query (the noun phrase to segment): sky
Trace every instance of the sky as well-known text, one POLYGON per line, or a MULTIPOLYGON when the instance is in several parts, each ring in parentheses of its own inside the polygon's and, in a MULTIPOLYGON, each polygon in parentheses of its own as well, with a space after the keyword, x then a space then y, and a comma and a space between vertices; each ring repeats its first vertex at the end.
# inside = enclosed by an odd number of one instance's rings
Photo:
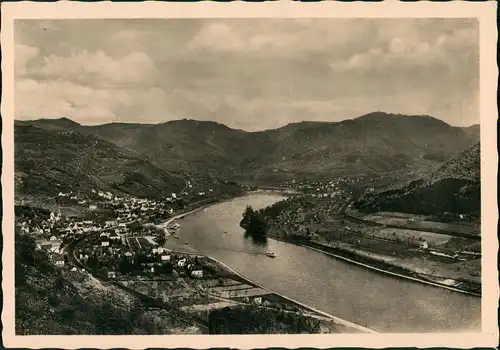
POLYGON ((476 19, 128 19, 73 19, 69 20, 15 20, 15 113, 17 119, 30 119, 67 117, 82 124, 91 125, 113 122, 160 123, 177 119, 215 120, 230 127, 252 131, 273 128, 300 121, 338 121, 354 118, 375 111, 416 115, 430 115, 458 127, 479 123, 479 28, 476 19))

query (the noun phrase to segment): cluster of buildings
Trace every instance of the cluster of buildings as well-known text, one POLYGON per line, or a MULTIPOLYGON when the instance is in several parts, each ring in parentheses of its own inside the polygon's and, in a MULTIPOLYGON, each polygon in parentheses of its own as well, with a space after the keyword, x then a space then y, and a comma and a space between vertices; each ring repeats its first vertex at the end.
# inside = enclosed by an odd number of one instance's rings
POLYGON ((21 217, 17 218, 17 226, 21 233, 35 237, 37 249, 46 251, 56 266, 65 266, 65 261, 62 255, 64 244, 83 234, 103 231, 102 235, 106 236, 110 241, 119 240, 121 235, 130 233, 130 228, 128 224, 135 221, 140 222, 146 222, 150 220, 161 220, 166 219, 174 213, 172 198, 178 198, 175 192, 163 202, 153 200, 136 198, 131 196, 117 196, 107 192, 92 190, 91 194, 83 194, 70 192, 66 193, 60 192, 57 196, 58 210, 47 215, 36 215, 29 218, 21 217), (78 216, 62 215, 61 208, 65 206, 83 206, 83 215, 78 216))
POLYGON ((94 239, 85 241, 85 245, 80 248, 76 253, 77 258, 83 263, 93 270, 100 271, 106 271, 108 278, 117 278, 122 276, 137 275, 147 275, 178 274, 190 276, 194 278, 202 278, 204 275, 204 269, 198 257, 192 257, 188 255, 178 255, 158 245, 145 240, 140 244, 130 244, 131 239, 125 239, 113 233, 109 234, 102 233, 99 237, 94 239))
MULTIPOLYGON (((16 218, 18 229, 24 234, 28 234, 36 239, 36 248, 47 252, 56 266, 65 266, 66 261, 63 254, 65 245, 80 235, 101 232, 99 246, 103 251, 96 250, 96 254, 104 254, 106 249, 111 249, 111 253, 107 251, 107 255, 119 254, 124 249, 134 250, 127 246, 128 242, 122 237, 145 232, 150 223, 152 228, 147 232, 152 233, 155 225, 171 217, 175 211, 182 209, 187 202, 200 200, 216 194, 216 190, 205 184, 200 185, 186 181, 186 187, 179 193, 171 193, 162 200, 155 199, 139 198, 128 195, 118 195, 112 192, 95 189, 85 193, 69 191, 57 193, 54 198, 58 209, 46 215, 29 215, 28 219, 23 214, 16 218), (71 210, 62 210, 66 214, 61 215, 61 209, 71 208, 71 210), (116 250, 119 244, 126 245, 116 250)), ((159 261, 167 261, 166 255, 157 251, 153 254, 160 256, 159 261)), ((82 259, 91 259, 94 253, 82 255, 82 259)), ((123 251, 124 256, 134 255, 133 251, 123 251)), ((196 276, 201 272, 195 272, 196 276)))

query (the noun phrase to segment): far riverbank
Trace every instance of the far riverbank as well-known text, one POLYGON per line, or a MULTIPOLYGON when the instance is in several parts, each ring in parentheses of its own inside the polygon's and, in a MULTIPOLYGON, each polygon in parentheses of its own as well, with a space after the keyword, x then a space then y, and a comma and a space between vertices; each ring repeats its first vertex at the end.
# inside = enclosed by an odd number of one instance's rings
POLYGON ((354 249, 347 250, 340 247, 333 247, 314 242, 304 239, 285 239, 272 236, 268 236, 267 238, 304 247, 310 249, 323 253, 327 255, 377 272, 391 275, 400 278, 402 278, 436 287, 447 289, 452 291, 466 294, 477 297, 481 297, 481 286, 468 281, 461 281, 466 288, 460 289, 438 282, 439 279, 445 280, 445 278, 430 276, 425 277, 421 274, 417 272, 396 264, 391 263, 367 254, 362 254, 360 250, 354 249))

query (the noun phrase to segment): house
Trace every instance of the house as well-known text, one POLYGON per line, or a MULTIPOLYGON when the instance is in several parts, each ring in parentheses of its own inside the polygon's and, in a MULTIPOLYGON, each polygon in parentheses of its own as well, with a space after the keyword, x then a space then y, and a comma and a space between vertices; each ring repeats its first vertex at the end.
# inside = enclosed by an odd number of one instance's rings
POLYGON ((111 242, 107 241, 102 241, 101 244, 101 246, 105 247, 110 245, 108 244, 111 242))
POLYGON ((254 299, 252 300, 254 304, 259 305, 262 303, 262 298, 260 297, 254 297, 256 298, 252 298, 254 299))
POLYGON ((195 278, 202 278, 203 276, 203 270, 194 270, 192 271, 191 272, 191 276, 195 278))
POLYGON ((111 234, 109 237, 109 239, 114 240, 118 240, 120 239, 120 235, 115 232, 116 233, 111 234))
POLYGON ((422 241, 420 245, 421 249, 428 249, 428 244, 425 240, 423 241, 422 241))
POLYGON ((92 204, 90 205, 89 206, 89 210, 93 211, 91 210, 97 210, 97 205, 93 204, 92 204))
POLYGON ((65 264, 65 260, 63 255, 61 254, 54 254, 53 257, 53 261, 55 265, 59 267, 63 267, 65 264))
POLYGON ((52 246, 51 244, 37 244, 37 248, 42 250, 49 251, 51 250, 52 246))
POLYGON ((164 262, 169 262, 171 260, 171 256, 168 254, 162 254, 161 257, 161 261, 164 262))
POLYGON ((184 267, 186 264, 186 259, 184 258, 182 259, 181 259, 177 262, 177 266, 180 267, 184 267))
POLYGON ((107 276, 108 274, 108 278, 116 278, 116 272, 114 271, 108 271, 107 276))

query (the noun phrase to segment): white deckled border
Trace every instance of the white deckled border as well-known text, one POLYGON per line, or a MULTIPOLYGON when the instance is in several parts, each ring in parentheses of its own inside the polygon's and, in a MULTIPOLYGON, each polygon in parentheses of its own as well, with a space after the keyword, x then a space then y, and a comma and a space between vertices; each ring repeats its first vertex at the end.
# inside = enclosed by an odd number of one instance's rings
POLYGON ((483 347, 496 347, 498 340, 497 313, 499 290, 497 264, 498 239, 496 230, 498 218, 497 201, 497 168, 498 164, 496 127, 497 113, 496 93, 498 74, 496 62, 496 49, 497 35, 495 18, 497 3, 492 1, 479 3, 465 2, 449 2, 443 3, 386 1, 379 3, 348 3, 334 2, 302 3, 287 1, 260 3, 235 2, 229 3, 202 2, 198 3, 166 3, 158 2, 118 3, 104 2, 92 3, 70 2, 40 3, 28 2, 2 3, 2 71, 3 75, 2 126, 3 167, 2 171, 3 213, 2 227, 4 248, 3 255, 3 342, 6 347, 43 348, 47 347, 68 349, 87 347, 107 349, 115 347, 143 349, 147 347, 173 348, 180 347, 203 349, 214 347, 228 347, 246 349, 273 347, 297 348, 302 347, 329 348, 350 346, 378 348, 393 347, 451 347, 460 348, 483 347), (406 17, 437 18, 476 17, 480 22, 480 81, 482 216, 482 258, 483 265, 482 332, 465 334, 379 334, 303 335, 197 336, 16 336, 14 330, 14 219, 14 155, 13 126, 14 110, 13 27, 14 19, 137 18, 203 18, 211 18, 363 18, 402 18, 406 17))

